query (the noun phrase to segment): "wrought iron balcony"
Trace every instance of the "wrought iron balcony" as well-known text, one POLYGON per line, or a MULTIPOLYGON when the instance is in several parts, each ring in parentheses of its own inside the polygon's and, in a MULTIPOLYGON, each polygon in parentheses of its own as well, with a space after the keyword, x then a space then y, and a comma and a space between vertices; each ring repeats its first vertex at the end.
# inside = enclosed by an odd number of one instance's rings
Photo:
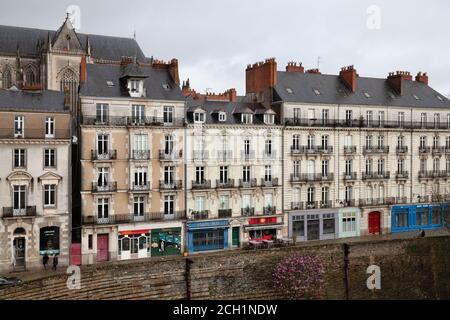
POLYGON ((27 217, 36 217, 37 215, 36 210, 36 206, 28 206, 24 208, 3 207, 3 213, 2 217, 4 218, 27 217))
POLYGON ((291 202, 291 210, 303 210, 303 204, 305 203, 301 202, 291 202))
POLYGON ((275 159, 276 157, 276 150, 272 150, 270 153, 265 151, 263 153, 263 158, 266 159, 275 159))
POLYGON ((139 184, 135 183, 132 184, 132 190, 135 191, 149 191, 150 189, 150 183, 148 182, 147 182, 139 184))
POLYGON ((219 209, 218 212, 218 217, 221 218, 231 218, 232 216, 232 209, 219 209))
POLYGON ((243 179, 239 179, 239 187, 242 188, 250 188, 257 187, 257 180, 258 179, 255 178, 245 181, 243 179))
POLYGON ((425 154, 430 153, 431 149, 430 147, 424 146, 419 146, 419 153, 421 154, 425 154))
POLYGON ((223 189, 229 188, 233 188, 234 186, 234 179, 229 179, 225 181, 221 181, 218 179, 216 179, 216 188, 223 189))
POLYGON ((385 179, 389 179, 390 177, 390 172, 388 171, 384 172, 362 172, 362 180, 374 180, 385 179))
POLYGON ((310 173, 305 173, 301 174, 291 174, 290 179, 291 182, 314 182, 333 181, 334 179, 334 175, 333 173, 329 173, 326 175, 324 175, 320 173, 314 173, 316 174, 310 173))
POLYGON ((346 199, 348 200, 344 200, 342 203, 343 206, 346 207, 354 207, 356 203, 357 202, 353 199, 346 199))
POLYGON ((217 152, 217 160, 222 161, 226 161, 231 160, 233 159, 233 155, 232 150, 220 150, 218 151, 217 152))
POLYGON ((255 158, 255 152, 254 150, 250 150, 248 151, 242 150, 241 153, 241 159, 248 160, 256 159, 255 158))
POLYGON ((408 171, 400 171, 402 172, 397 171, 396 174, 396 179, 399 180, 404 180, 408 179, 409 175, 408 171))
POLYGON ((124 214, 120 214, 110 215, 106 217, 88 216, 82 216, 82 223, 85 225, 91 225, 114 224, 121 224, 134 223, 155 221, 168 220, 185 219, 185 211, 174 211, 169 213, 159 212, 154 212, 148 213, 148 212, 137 214, 130 213, 124 214))
POLYGON ((437 155, 444 154, 445 152, 445 147, 439 146, 433 146, 432 149, 432 153, 433 155, 437 155))
POLYGON ((305 202, 304 203, 304 208, 307 209, 317 209, 318 207, 318 201, 307 201, 305 202))
POLYGON ((94 182, 92 184, 92 191, 95 192, 112 192, 117 191, 117 182, 113 181, 111 182, 102 183, 94 182))
POLYGON ((396 153, 399 154, 404 154, 408 152, 408 147, 406 146, 397 146, 396 149, 396 153))
POLYGON ((202 180, 200 181, 192 180, 192 189, 207 189, 211 188, 211 180, 202 180))
POLYGON ((209 210, 202 210, 200 211, 192 211, 189 218, 192 220, 202 220, 209 219, 209 210))
POLYGON ((363 154, 384 154, 389 153, 389 146, 365 146, 363 149, 363 154))
POLYGON ((343 174, 343 179, 344 181, 348 181, 357 180, 357 172, 347 172, 343 174))
POLYGON ((117 159, 117 151, 115 150, 100 151, 98 150, 91 150, 91 159, 94 160, 113 160, 117 159))
POLYGON ((326 200, 328 201, 320 201, 319 204, 319 208, 332 208, 333 206, 333 202, 330 200, 326 200))
POLYGON ((127 117, 127 125, 130 126, 179 126, 183 126, 184 122, 185 121, 181 118, 172 118, 172 121, 163 121, 166 120, 162 117, 135 117, 131 116, 133 117, 127 117))
POLYGON ((276 213, 276 207, 274 206, 264 206, 263 209, 263 214, 266 215, 275 215, 276 213))
POLYGON ((445 170, 428 170, 426 171, 419 171, 418 174, 418 178, 421 179, 428 179, 445 178, 450 176, 450 172, 448 172, 445 170))
POLYGON ((0 128, 0 139, 51 139, 49 140, 56 139, 71 139, 70 129, 58 129, 54 130, 53 134, 50 135, 45 133, 45 127, 39 128, 32 128, 26 127, 19 131, 15 131, 13 127, 8 128, 0 128))
POLYGON ((278 178, 273 178, 270 180, 266 180, 265 178, 261 178, 261 186, 264 187, 274 187, 278 186, 278 178))
POLYGON ((241 211, 241 215, 244 216, 254 216, 255 214, 255 212, 254 207, 245 207, 247 208, 242 208, 241 211))
POLYGON ((177 151, 173 150, 159 150, 159 159, 162 161, 172 161, 181 159, 183 155, 182 150, 177 151))
POLYGON ((160 190, 177 190, 182 188, 182 181, 180 180, 170 180, 168 181, 160 180, 159 185, 160 190))
POLYGON ((150 160, 150 150, 132 150, 132 158, 135 160, 150 160))
POLYGON ((194 150, 193 153, 193 160, 204 161, 209 159, 209 152, 206 150, 194 150))
POLYGON ((344 146, 344 151, 343 149, 344 154, 355 154, 357 150, 357 147, 355 146, 344 146))

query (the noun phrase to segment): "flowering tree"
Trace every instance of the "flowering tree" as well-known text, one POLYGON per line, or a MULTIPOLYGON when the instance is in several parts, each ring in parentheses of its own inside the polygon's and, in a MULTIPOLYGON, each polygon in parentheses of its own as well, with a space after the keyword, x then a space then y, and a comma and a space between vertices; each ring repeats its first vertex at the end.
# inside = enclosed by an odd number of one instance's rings
POLYGON ((300 255, 296 254, 285 258, 276 265, 273 275, 275 286, 282 290, 290 299, 296 299, 305 298, 310 299, 315 298, 319 298, 324 288, 324 265, 319 257, 308 255, 300 255))

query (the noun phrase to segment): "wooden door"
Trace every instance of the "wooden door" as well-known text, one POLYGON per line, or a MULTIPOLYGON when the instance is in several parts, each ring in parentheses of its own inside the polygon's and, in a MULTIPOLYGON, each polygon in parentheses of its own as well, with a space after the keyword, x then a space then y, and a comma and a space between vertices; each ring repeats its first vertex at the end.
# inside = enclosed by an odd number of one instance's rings
POLYGON ((109 252, 109 239, 108 241, 109 235, 107 234, 102 234, 97 236, 97 262, 108 261, 109 252))
POLYGON ((369 234, 380 234, 381 224, 381 216, 380 212, 370 212, 368 217, 369 221, 368 220, 369 230, 369 234))

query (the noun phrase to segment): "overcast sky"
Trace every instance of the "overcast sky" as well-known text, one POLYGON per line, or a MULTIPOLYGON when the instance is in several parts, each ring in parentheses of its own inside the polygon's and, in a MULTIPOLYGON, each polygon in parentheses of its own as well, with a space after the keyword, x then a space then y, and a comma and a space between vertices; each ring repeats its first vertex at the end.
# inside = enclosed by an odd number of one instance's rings
POLYGON ((66 9, 69 5, 78 5, 81 10, 81 32, 99 34, 132 37, 135 30, 138 42, 146 55, 165 60, 175 57, 179 59, 181 80, 190 77, 192 87, 203 93, 207 88, 217 93, 234 86, 241 95, 245 90, 245 65, 271 57, 276 57, 279 71, 284 68, 287 61, 301 61, 306 68, 317 68, 319 57, 321 73, 337 74, 342 66, 354 65, 360 76, 385 77, 390 71, 403 70, 409 71, 414 75, 419 71, 428 71, 431 86, 447 96, 450 92, 450 1, 446 0, 351 0, 330 1, 324 0, 307 1, 281 0, 211 0, 83 1, 48 0, 32 1, 15 0, 1 3, 0 24, 42 28, 56 30, 64 20, 66 9))

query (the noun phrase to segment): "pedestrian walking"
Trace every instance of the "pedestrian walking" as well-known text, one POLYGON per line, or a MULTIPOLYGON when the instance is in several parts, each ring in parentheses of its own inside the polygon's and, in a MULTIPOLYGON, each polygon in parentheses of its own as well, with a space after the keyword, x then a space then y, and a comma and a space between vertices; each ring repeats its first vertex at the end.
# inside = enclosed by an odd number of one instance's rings
POLYGON ((58 263, 58 256, 56 253, 53 258, 53 270, 56 271, 58 263))
POLYGON ((43 259, 43 265, 45 270, 46 270, 49 259, 48 255, 46 254, 48 253, 45 253, 42 259, 43 259))

